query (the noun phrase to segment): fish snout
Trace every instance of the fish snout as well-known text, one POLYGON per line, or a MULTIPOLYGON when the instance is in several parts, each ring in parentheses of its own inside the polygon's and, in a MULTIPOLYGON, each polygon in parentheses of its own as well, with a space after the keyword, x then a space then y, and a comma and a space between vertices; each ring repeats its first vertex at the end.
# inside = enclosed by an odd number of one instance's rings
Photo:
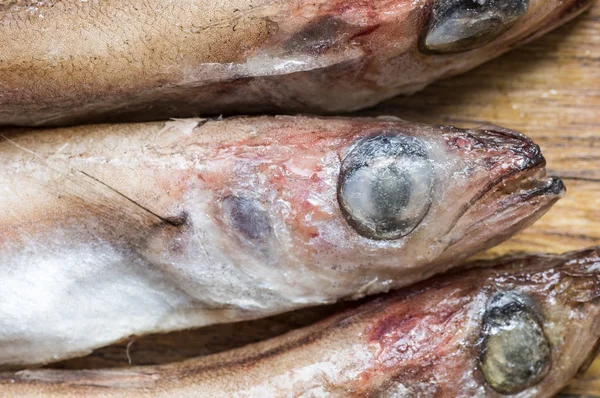
POLYGON ((511 193, 525 190, 540 194, 542 189, 555 194, 562 194, 565 189, 559 178, 546 178, 546 161, 538 145, 522 133, 492 125, 485 125, 475 129, 458 131, 449 140, 449 145, 459 150, 459 155, 467 159, 475 173, 480 172, 480 176, 484 181, 483 188, 480 192, 481 196, 496 188, 500 189, 503 193, 511 193))
POLYGON ((482 146, 482 149, 487 152, 486 160, 492 165, 500 164, 503 169, 509 171, 525 171, 537 167, 545 167, 546 161, 539 146, 525 135, 519 132, 494 125, 485 125, 475 129, 476 138, 482 146))

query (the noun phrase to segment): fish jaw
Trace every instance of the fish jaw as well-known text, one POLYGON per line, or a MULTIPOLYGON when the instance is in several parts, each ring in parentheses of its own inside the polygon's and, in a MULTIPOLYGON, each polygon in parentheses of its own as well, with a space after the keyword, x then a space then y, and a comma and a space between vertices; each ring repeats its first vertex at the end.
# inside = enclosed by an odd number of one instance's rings
POLYGON ((553 204, 565 195, 566 189, 560 178, 546 176, 545 166, 546 162, 538 146, 521 134, 498 126, 482 126, 478 130, 483 133, 483 139, 478 138, 474 141, 460 137, 451 141, 453 145, 469 147, 473 144, 490 153, 488 160, 495 165, 488 169, 484 178, 490 178, 487 184, 468 201, 469 207, 452 226, 452 230, 446 236, 452 241, 439 261, 444 262, 454 258, 466 259, 473 253, 468 247, 477 246, 483 248, 493 247, 519 231, 531 225, 551 208, 553 204), (503 153, 497 145, 504 139, 511 142, 503 153))

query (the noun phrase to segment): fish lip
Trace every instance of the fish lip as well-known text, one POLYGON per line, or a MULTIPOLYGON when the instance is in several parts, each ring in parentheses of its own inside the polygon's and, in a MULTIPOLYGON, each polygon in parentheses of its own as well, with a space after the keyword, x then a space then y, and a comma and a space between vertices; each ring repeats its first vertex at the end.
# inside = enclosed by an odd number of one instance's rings
POLYGON ((516 140, 521 141, 523 147, 513 149, 521 158, 519 162, 512 166, 513 169, 493 180, 480 190, 473 198, 470 203, 472 205, 489 194, 497 191, 501 191, 509 194, 520 190, 524 192, 520 195, 525 200, 543 194, 552 194, 561 195, 566 189, 561 180, 555 177, 546 177, 546 159, 542 154, 540 148, 525 135, 514 131, 490 125, 491 126, 481 126, 480 130, 491 132, 497 136, 503 137, 508 141, 512 141, 516 140), (531 189, 527 189, 528 184, 531 189))
POLYGON ((562 196, 566 191, 566 187, 560 178, 546 175, 545 161, 538 163, 531 163, 530 167, 519 170, 504 176, 493 186, 488 189, 482 196, 483 197, 489 193, 500 192, 505 195, 517 197, 522 200, 527 200, 537 196, 545 195, 550 196, 562 196))
POLYGON ((520 168, 502 176, 495 180, 474 197, 470 205, 476 206, 478 202, 483 201, 492 196, 501 195, 496 199, 500 210, 506 209, 512 206, 532 199, 536 197, 544 196, 556 200, 562 198, 566 192, 566 187, 561 179, 555 176, 547 176, 545 167, 546 163, 544 157, 540 156, 530 160, 520 168))
POLYGON ((519 167, 508 173, 500 176, 489 184, 481 191, 479 197, 475 201, 485 196, 489 193, 494 191, 501 190, 503 186, 507 186, 509 182, 514 182, 518 185, 531 177, 535 178, 536 174, 539 174, 542 178, 545 173, 546 159, 540 154, 533 158, 528 158, 518 166, 519 167))
MULTIPOLYGON (((494 198, 494 202, 489 206, 495 206, 496 210, 492 214, 510 211, 509 209, 516 207, 523 203, 531 200, 535 205, 535 209, 521 218, 520 222, 528 222, 529 220, 538 218, 541 214, 545 213, 557 200, 564 196, 566 188, 561 179, 557 177, 540 177, 545 175, 545 167, 540 165, 519 173, 514 185, 506 192, 506 181, 511 179, 511 176, 505 177, 496 185, 488 190, 486 194, 481 199, 482 202, 486 202, 486 199, 499 193, 500 197, 494 198), (543 197, 540 199, 535 199, 539 197, 543 197)), ((486 222, 491 215, 489 215, 477 221, 471 226, 474 227, 486 222)), ((485 206, 489 204, 485 203, 481 204, 485 206)), ((475 206, 479 205, 477 200, 475 206)))
POLYGON ((545 171, 546 161, 540 152, 538 155, 532 158, 528 158, 521 163, 519 167, 493 180, 484 187, 473 197, 469 203, 469 207, 473 206, 479 201, 496 192, 502 192, 509 195, 521 190, 521 195, 524 200, 528 199, 539 194, 555 192, 565 189, 561 180, 555 177, 546 177, 546 169, 545 171), (542 186, 544 181, 549 181, 553 178, 559 180, 550 182, 551 188, 545 189, 542 186), (531 189, 521 189, 528 183, 532 185, 531 189), (559 181, 562 184, 562 189, 556 185, 559 181))

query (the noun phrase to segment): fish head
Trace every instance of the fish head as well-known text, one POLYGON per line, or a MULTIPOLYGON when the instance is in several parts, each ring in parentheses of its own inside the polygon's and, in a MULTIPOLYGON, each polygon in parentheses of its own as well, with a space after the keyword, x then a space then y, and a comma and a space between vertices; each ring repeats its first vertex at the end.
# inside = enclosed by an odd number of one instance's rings
MULTIPOLYGON (((559 179, 544 177, 544 159, 537 145, 522 134, 494 126, 466 130, 452 127, 420 125, 395 119, 331 119, 285 118, 256 120, 262 130, 277 129, 277 135, 250 135, 230 146, 210 147, 202 158, 212 159, 201 164, 177 191, 185 195, 176 204, 187 214, 185 227, 176 227, 174 236, 168 231, 148 245, 154 252, 152 261, 188 265, 177 266, 187 275, 192 270, 202 271, 198 259, 210 256, 212 263, 226 263, 246 271, 260 268, 261 278, 274 278, 272 285, 280 284, 281 274, 306 288, 323 285, 323 292, 331 297, 351 295, 357 297, 412 283, 456 265, 463 259, 505 239, 536 220, 564 194, 564 187, 559 179), (348 280, 340 281, 340 275, 348 275, 348 280)), ((192 144, 183 143, 181 151, 189 150, 192 144)))
MULTIPOLYGON (((335 64, 336 80, 352 81, 352 95, 366 101, 351 108, 358 109, 397 95, 417 92, 436 79, 452 76, 466 71, 539 36, 575 17, 591 5, 591 0, 427 0, 360 1, 339 0, 331 2, 315 3, 311 23, 303 25, 307 5, 303 2, 294 17, 284 14, 274 19, 279 27, 279 34, 285 35, 287 42, 282 46, 277 38, 275 47, 285 52, 279 56, 291 59, 286 66, 305 63, 313 65, 314 61, 306 61, 309 53, 311 60, 319 59, 317 65, 335 64), (365 92, 378 98, 367 98, 365 92)), ((306 81, 301 88, 315 94, 311 101, 319 102, 319 106, 331 113, 349 110, 339 106, 321 89, 329 82, 324 78, 314 82, 306 81)))
POLYGON ((585 371, 597 354, 600 340, 600 251, 596 248, 563 256, 548 256, 526 257, 513 263, 488 281, 490 296, 483 316, 479 345, 479 367, 488 386, 501 393, 527 395, 527 390, 549 391, 555 393, 574 375, 585 371))
POLYGON ((337 52, 350 45, 366 48, 375 53, 388 50, 392 45, 400 54, 416 51, 423 55, 446 55, 481 49, 485 52, 507 50, 520 42, 547 31, 573 17, 590 5, 593 0, 421 0, 409 1, 401 0, 356 2, 347 0, 317 2, 307 5, 301 2, 289 8, 294 17, 312 15, 311 23, 306 24, 292 18, 287 14, 272 16, 278 25, 278 33, 287 37, 282 48, 288 52, 318 54, 337 52))
MULTIPOLYGON (((538 146, 522 134, 496 126, 485 126, 475 129, 462 129, 444 126, 432 127, 397 121, 389 125, 361 126, 362 131, 338 149, 338 158, 322 169, 331 171, 319 183, 322 193, 315 187, 312 192, 313 205, 318 204, 319 213, 310 211, 314 206, 301 206, 309 211, 295 225, 295 230, 312 230, 310 238, 294 246, 309 249, 315 263, 347 269, 364 268, 366 278, 390 278, 392 285, 401 280, 405 283, 423 278, 452 266, 475 253, 497 244, 534 222, 564 194, 565 188, 560 179, 545 176, 545 161, 538 146), (332 202, 334 188, 337 201, 332 202)), ((287 203, 301 205, 295 199, 287 203)))
POLYGON ((508 395, 517 397, 552 396, 560 391, 574 375, 586 369, 596 354, 600 337, 600 250, 596 249, 563 255, 526 256, 473 264, 479 266, 495 265, 484 269, 474 269, 465 273, 441 276, 396 294, 396 298, 385 308, 382 301, 372 304, 370 309, 379 308, 383 313, 364 332, 375 351, 374 366, 362 377, 381 380, 378 389, 382 396, 392 396, 397 391, 459 397, 508 395))

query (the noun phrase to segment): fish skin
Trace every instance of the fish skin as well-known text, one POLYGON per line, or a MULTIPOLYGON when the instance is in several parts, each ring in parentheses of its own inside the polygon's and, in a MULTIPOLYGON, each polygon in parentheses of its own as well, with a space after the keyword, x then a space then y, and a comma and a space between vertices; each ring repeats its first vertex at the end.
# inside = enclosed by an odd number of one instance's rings
POLYGON ((484 344, 481 339, 486 311, 495 294, 506 293, 523 297, 529 310, 537 316, 550 350, 546 374, 536 383, 510 396, 519 397, 552 397, 589 363, 600 338, 600 248, 596 248, 559 255, 527 255, 497 259, 472 265, 485 267, 438 276, 413 286, 372 299, 361 305, 334 315, 314 325, 235 350, 167 365, 129 368, 120 370, 32 370, 0 374, 0 386, 5 396, 48 396, 161 397, 165 396, 192 397, 298 397, 302 396, 359 397, 371 396, 386 397, 504 397, 486 383, 480 362, 484 344))
POLYGON ((426 29, 433 4, 433 0, 315 0, 238 0, 225 2, 158 0, 135 1, 19 0, 0 3, 0 125, 70 125, 93 122, 166 120, 171 117, 187 117, 229 114, 302 112, 307 113, 334 114, 364 108, 396 95, 414 93, 433 81, 466 71, 569 20, 587 8, 591 0, 530 0, 527 13, 506 32, 488 44, 465 53, 438 55, 421 52, 418 42, 426 29))
POLYGON ((560 179, 543 177, 545 161, 537 145, 521 134, 492 125, 471 130, 411 123, 395 119, 282 117, 181 120, 157 123, 86 126, 60 129, 5 132, 0 138, 0 193, 0 259, 0 366, 18 366, 51 362, 89 353, 93 349, 133 336, 263 317, 309 306, 357 298, 404 286, 451 268, 469 256, 490 247, 533 223, 565 193, 560 179), (421 144, 431 166, 432 190, 425 200, 431 202, 423 219, 407 236, 393 240, 376 240, 361 235, 347 222, 340 209, 337 189, 341 164, 364 139, 388 135, 412 137, 421 144))

